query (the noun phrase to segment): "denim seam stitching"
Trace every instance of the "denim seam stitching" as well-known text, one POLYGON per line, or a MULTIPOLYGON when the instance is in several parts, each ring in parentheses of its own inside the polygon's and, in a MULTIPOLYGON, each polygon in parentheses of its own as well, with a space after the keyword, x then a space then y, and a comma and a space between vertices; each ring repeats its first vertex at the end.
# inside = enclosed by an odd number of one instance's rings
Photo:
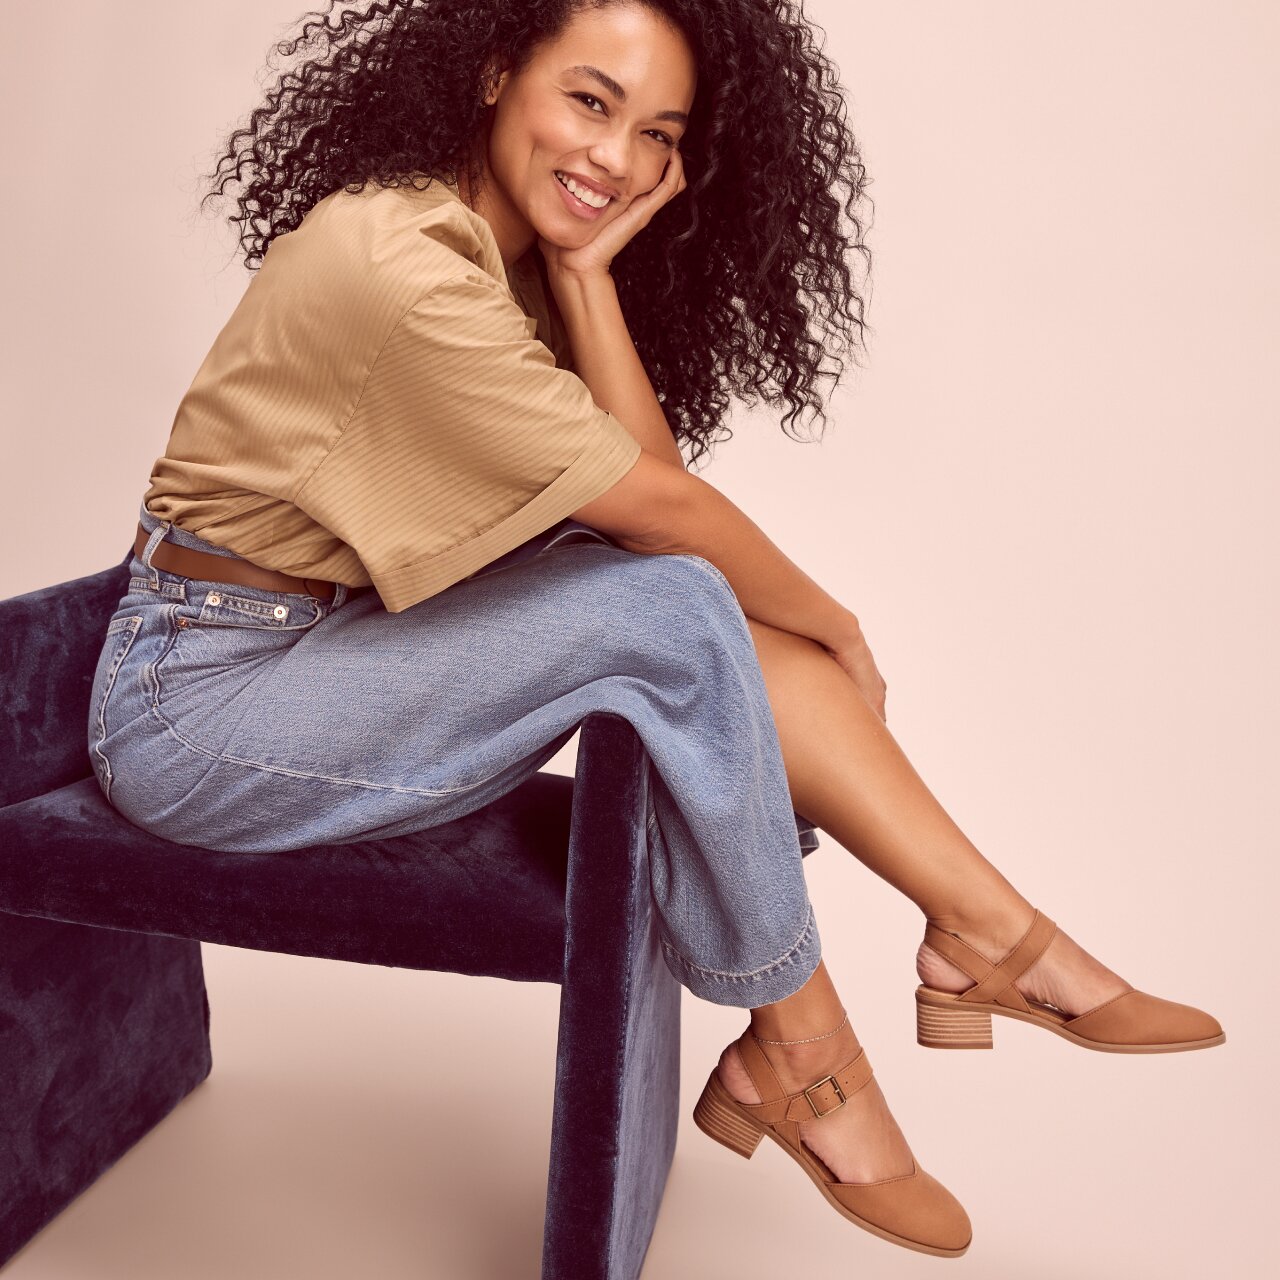
POLYGON ((814 916, 812 904, 810 904, 807 920, 797 940, 788 951, 775 960, 756 970, 740 972, 714 970, 697 965, 682 955, 664 939, 663 946, 675 956, 679 962, 691 970, 717 980, 752 981, 768 974, 790 962, 803 945, 814 925, 814 916))
POLYGON ((177 739, 180 744, 195 753, 212 760, 241 766, 263 772, 341 785, 365 788, 369 790, 430 796, 442 796, 462 793, 479 787, 503 771, 498 771, 482 779, 457 787, 441 790, 381 784, 359 779, 339 778, 233 756, 226 753, 215 752, 192 741, 165 717, 154 697, 150 710, 163 727, 177 739))
POLYGON ((105 707, 121 667, 140 631, 143 620, 138 614, 126 618, 114 620, 108 625, 108 635, 121 635, 127 633, 127 637, 112 660, 103 691, 95 712, 95 738, 93 749, 95 756, 101 761, 105 777, 104 796, 109 802, 113 776, 109 760, 101 747, 105 739, 105 707), (117 621, 125 624, 116 627, 117 621))
POLYGON ((450 789, 436 790, 380 784, 358 779, 344 779, 266 764, 213 751, 190 740, 164 715, 159 703, 162 687, 159 669, 164 659, 172 652, 180 630, 176 622, 179 605, 164 606, 167 615, 170 634, 168 642, 160 654, 148 665, 144 675, 144 687, 150 695, 150 711, 164 728, 181 744, 193 752, 214 761, 220 761, 266 772, 380 791, 431 796, 442 796, 463 793, 477 788, 502 773, 500 769, 483 778, 450 789))
POLYGON ((723 585, 736 600, 736 594, 727 578, 719 568, 698 553, 685 552, 683 553, 674 553, 692 562, 706 574, 713 577, 723 585))

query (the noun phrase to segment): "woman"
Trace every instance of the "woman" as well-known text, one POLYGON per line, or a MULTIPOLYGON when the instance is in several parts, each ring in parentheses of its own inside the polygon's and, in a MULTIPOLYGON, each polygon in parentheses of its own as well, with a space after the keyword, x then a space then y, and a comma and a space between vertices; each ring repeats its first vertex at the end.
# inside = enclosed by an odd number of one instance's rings
POLYGON ((733 389, 815 408, 821 353, 863 326, 844 255, 866 180, 830 74, 803 21, 765 0, 622 0, 607 4, 389 3, 303 32, 329 45, 232 139, 226 178, 253 175, 239 201, 247 263, 263 265, 185 395, 142 504, 129 588, 110 621, 94 684, 88 746, 103 793, 128 819, 169 838, 210 848, 270 850, 400 834, 450 821, 511 789, 549 759, 593 710, 616 711, 636 725, 650 755, 650 869, 667 965, 699 997, 751 1010, 748 1028, 722 1052, 693 1113, 699 1128, 746 1156, 766 1134, 781 1144, 843 1217, 895 1244, 943 1257, 964 1254, 972 1234, 965 1210, 916 1160, 893 1118, 825 965, 800 861, 819 827, 919 905, 927 923, 917 956, 918 1040, 938 1048, 987 1046, 992 1012, 1037 1024, 1084 1048, 1161 1053, 1223 1043, 1222 1027, 1203 1011, 1137 991, 1054 926, 956 828, 904 756, 884 723, 885 687, 854 614, 805 576, 740 510, 684 466, 704 452, 733 389))

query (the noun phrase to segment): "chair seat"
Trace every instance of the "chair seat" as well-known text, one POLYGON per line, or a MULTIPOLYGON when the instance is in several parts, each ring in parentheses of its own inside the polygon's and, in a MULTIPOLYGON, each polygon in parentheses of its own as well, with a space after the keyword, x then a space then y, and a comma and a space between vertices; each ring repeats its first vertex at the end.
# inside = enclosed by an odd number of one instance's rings
POLYGON ((573 780, 540 772, 475 814, 411 835, 272 853, 219 852, 176 843, 145 833, 110 807, 92 776, 0 810, 0 905, 13 914, 346 961, 534 981, 561 982, 565 963, 565 897, 573 780))
POLYGON ((0 602, 0 1267, 198 1086, 211 1071, 210 1013, 201 960, 201 942, 391 966, 559 983, 561 992, 541 1280, 637 1280, 674 1156, 679 1108, 680 986, 664 961, 649 877, 646 829, 650 761, 632 724, 612 713, 592 713, 582 724, 575 779, 539 773, 471 815, 413 835, 278 853, 226 853, 169 842, 135 827, 108 805, 92 773, 83 734, 104 622, 127 586, 131 547, 119 565, 0 602))

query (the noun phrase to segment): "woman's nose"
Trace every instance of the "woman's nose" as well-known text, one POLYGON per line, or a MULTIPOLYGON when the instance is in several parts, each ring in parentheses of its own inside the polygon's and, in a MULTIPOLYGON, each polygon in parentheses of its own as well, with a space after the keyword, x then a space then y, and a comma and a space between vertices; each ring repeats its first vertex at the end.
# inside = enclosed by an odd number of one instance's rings
POLYGON ((594 172, 603 176, 601 180, 613 186, 620 192, 626 192, 631 170, 630 146, 626 140, 620 138, 611 142, 598 144, 589 151, 589 158, 595 167, 594 172))

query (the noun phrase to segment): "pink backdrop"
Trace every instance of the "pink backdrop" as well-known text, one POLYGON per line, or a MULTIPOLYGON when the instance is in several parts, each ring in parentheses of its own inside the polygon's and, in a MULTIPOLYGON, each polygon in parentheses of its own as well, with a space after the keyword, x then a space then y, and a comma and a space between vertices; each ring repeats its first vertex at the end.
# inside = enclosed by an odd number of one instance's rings
MULTIPOLYGON (((1276 889, 1276 379, 1277 324, 1275 6, 1238 0, 1057 6, 999 2, 809 0, 846 82, 876 201, 872 358, 834 393, 824 445, 790 443, 769 413, 739 414, 736 438, 704 472, 861 619, 888 685, 888 723, 936 794, 976 844, 1078 941, 1140 988, 1211 1009, 1229 1042, 1209 1052, 1132 1057, 1088 1052, 1016 1024, 998 1026, 995 1054, 938 1054, 915 1046, 911 997, 920 913, 827 838, 807 866, 829 965, 912 1149, 967 1204, 976 1240, 957 1268, 984 1279, 1262 1276, 1273 1195, 1274 1053, 1269 936, 1276 889)), ((355 966, 206 946, 217 1064, 208 1082, 10 1263, 11 1280, 476 1277, 535 1276, 540 1247, 559 988, 355 966), (498 1094, 475 1083, 518 1045, 522 1079, 498 1094)), ((198 175, 252 104, 264 53, 302 11, 284 0, 114 6, 66 0, 8 26, 0 91, 5 100, 5 468, 0 483, 4 597, 117 563, 179 399, 248 280, 225 224, 195 211, 198 175)), ((950 1267, 877 1241, 833 1214, 780 1151, 767 1142, 749 1165, 707 1140, 687 1117, 706 1074, 745 1016, 686 997, 680 1142, 646 1277, 925 1276, 950 1267)), ((572 743, 551 767, 572 772, 572 743)))

